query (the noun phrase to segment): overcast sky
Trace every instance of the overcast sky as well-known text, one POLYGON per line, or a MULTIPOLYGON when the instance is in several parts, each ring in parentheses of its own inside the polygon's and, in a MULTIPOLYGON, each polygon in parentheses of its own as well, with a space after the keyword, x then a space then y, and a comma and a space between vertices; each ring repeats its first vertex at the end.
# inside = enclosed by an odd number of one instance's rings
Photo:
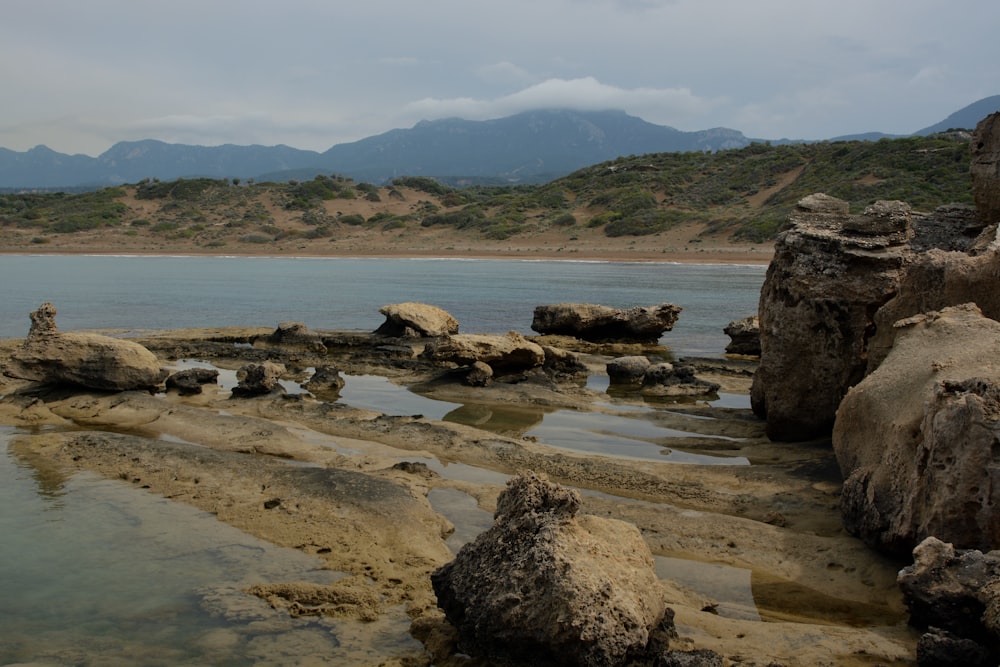
POLYGON ((21 151, 42 143, 59 152, 97 155, 118 141, 150 138, 185 144, 280 144, 321 151, 341 143, 439 118, 489 119, 537 108, 620 109, 651 122, 689 131, 725 126, 757 138, 826 138, 871 130, 908 135, 979 99, 1000 93, 1000 1, 986 0, 511 0, 490 3, 460 0, 1 0, 0 17, 0 147, 21 151))

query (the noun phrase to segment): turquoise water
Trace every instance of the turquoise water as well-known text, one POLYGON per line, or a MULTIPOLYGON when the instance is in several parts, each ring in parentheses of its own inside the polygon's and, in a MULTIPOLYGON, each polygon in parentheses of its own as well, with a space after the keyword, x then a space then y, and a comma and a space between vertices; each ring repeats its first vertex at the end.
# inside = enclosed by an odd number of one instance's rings
POLYGON ((0 337, 24 337, 30 325, 28 314, 44 301, 52 301, 58 309, 57 324, 63 330, 103 328, 140 329, 223 326, 274 326, 283 321, 300 321, 315 329, 375 330, 384 320, 377 310, 384 304, 412 301, 434 304, 452 313, 465 333, 500 333, 513 330, 530 335, 534 306, 562 302, 601 303, 615 308, 671 302, 684 308, 675 328, 660 340, 678 355, 721 355, 728 340, 721 329, 731 321, 755 313, 765 266, 555 261, 226 257, 50 256, 0 255, 0 337))

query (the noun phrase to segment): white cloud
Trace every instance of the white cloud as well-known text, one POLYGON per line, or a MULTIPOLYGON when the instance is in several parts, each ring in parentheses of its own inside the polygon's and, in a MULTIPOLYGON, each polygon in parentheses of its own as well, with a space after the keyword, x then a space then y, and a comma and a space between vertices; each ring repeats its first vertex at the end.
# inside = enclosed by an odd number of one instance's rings
POLYGON ((723 99, 708 99, 699 97, 687 88, 643 88, 626 89, 604 84, 591 76, 571 80, 549 79, 506 96, 490 99, 478 99, 465 97, 444 99, 426 98, 408 104, 404 109, 409 115, 429 119, 456 116, 472 119, 494 118, 539 108, 567 108, 589 110, 622 109, 653 121, 672 124, 690 120, 725 103, 723 99))

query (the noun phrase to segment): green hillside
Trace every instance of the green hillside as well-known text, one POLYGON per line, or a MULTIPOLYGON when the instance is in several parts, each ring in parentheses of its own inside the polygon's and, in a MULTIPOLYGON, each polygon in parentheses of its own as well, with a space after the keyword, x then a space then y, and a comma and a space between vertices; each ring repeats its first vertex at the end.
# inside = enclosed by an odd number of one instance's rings
POLYGON ((659 153, 624 157, 589 167, 543 185, 451 187, 425 177, 400 178, 382 187, 337 176, 320 176, 304 182, 260 183, 204 179, 141 183, 85 193, 24 193, 0 195, 0 228, 8 245, 25 236, 42 245, 57 235, 100 231, 105 234, 160 235, 208 247, 237 243, 270 243, 292 238, 301 242, 335 237, 345 229, 398 230, 454 229, 455 234, 495 240, 541 230, 560 230, 571 236, 574 229, 598 230, 608 237, 653 235, 680 224, 696 223, 702 235, 716 235, 747 242, 767 241, 779 232, 798 199, 818 191, 849 201, 855 213, 879 199, 904 200, 918 211, 929 211, 942 204, 971 203, 968 134, 955 132, 924 137, 785 145, 754 144, 743 149, 715 152, 659 153))

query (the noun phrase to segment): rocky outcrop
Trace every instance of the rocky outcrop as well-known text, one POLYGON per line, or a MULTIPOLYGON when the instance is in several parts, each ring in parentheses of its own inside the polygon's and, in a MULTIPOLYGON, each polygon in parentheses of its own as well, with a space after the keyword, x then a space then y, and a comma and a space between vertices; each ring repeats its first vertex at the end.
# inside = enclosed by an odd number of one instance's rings
POLYGON ((324 365, 316 367, 313 374, 310 378, 303 386, 308 391, 319 397, 337 397, 346 384, 345 379, 341 376, 340 371, 337 367, 329 365, 324 365))
POLYGON ((761 352, 759 319, 756 314, 742 319, 730 322, 724 329, 724 333, 732 339, 725 349, 726 353, 753 356, 759 356, 761 352))
POLYGON ((166 378, 165 385, 168 390, 172 388, 182 395, 194 395, 202 393, 203 385, 216 383, 219 374, 218 370, 206 368, 189 368, 177 372, 170 375, 166 378))
POLYGON ((644 374, 641 385, 642 394, 661 396, 699 396, 713 394, 719 390, 720 385, 697 377, 693 367, 686 365, 677 365, 664 362, 651 365, 644 374))
POLYGON ((907 241, 911 235, 909 206, 901 202, 878 202, 860 215, 850 215, 847 202, 817 193, 801 200, 790 218, 791 228, 779 235, 761 293, 759 313, 761 356, 751 393, 753 411, 767 421, 767 435, 774 440, 804 440, 829 433, 839 404, 848 389, 863 378, 867 365, 867 347, 875 312, 895 293, 908 252, 907 241))
POLYGON ((531 329, 541 334, 565 335, 593 342, 636 342, 655 343, 663 333, 672 329, 681 311, 679 306, 667 303, 653 306, 618 309, 596 304, 561 303, 550 305, 542 305, 535 308, 531 329))
POLYGON ((326 348, 320 334, 311 330, 303 322, 283 322, 266 338, 266 342, 272 345, 287 348, 299 349, 319 354, 326 353, 326 348))
POLYGON ((973 182, 973 196, 976 208, 983 223, 989 225, 1000 223, 1000 112, 989 115, 978 123, 972 137, 971 146, 972 159, 970 169, 973 182))
POLYGON ((286 370, 284 365, 268 361, 260 363, 250 363, 240 368, 237 373, 238 385, 232 389, 232 396, 243 398, 264 395, 281 390, 280 379, 286 370))
POLYGON ((630 355, 613 359, 606 364, 606 370, 611 384, 637 385, 641 384, 646 372, 653 363, 647 357, 638 355, 630 355))
POLYGON ((920 540, 932 535, 963 548, 1000 549, 1000 415, 1000 322, 983 317, 973 303, 899 321, 894 346, 878 369, 849 391, 838 410, 832 443, 844 480, 840 506, 846 528, 873 546, 897 554, 907 554, 920 540))
POLYGON ((381 335, 396 337, 436 337, 459 333, 459 323, 454 317, 444 310, 435 306, 412 302, 386 305, 378 310, 387 319, 374 333, 381 335))
POLYGON ((560 381, 568 381, 574 379, 586 380, 590 372, 589 368, 583 363, 578 355, 572 351, 546 345, 541 345, 544 355, 543 369, 546 373, 560 381))
POLYGON ((31 329, 21 348, 13 354, 3 373, 10 377, 50 384, 65 384, 106 391, 155 390, 162 386, 169 372, 162 369, 156 356, 146 348, 132 341, 93 334, 58 332, 55 322, 56 308, 48 301, 31 314, 31 329))
POLYGON ((957 550, 951 545, 930 536, 913 550, 914 564, 901 570, 898 580, 910 613, 910 624, 924 632, 917 645, 917 664, 923 667, 995 667, 1000 661, 1000 552, 994 551, 985 554, 977 550, 957 550))
POLYGON ((665 650, 673 628, 673 614, 665 605, 664 594, 654 570, 652 556, 637 527, 620 521, 578 514, 581 499, 577 492, 547 481, 531 472, 513 477, 499 497, 492 527, 462 548, 454 560, 434 571, 431 580, 439 605, 459 635, 458 649, 475 657, 506 663, 613 667, 665 650))
POLYGON ((421 353, 422 357, 438 362, 454 363, 460 366, 468 366, 478 362, 488 364, 495 373, 505 373, 518 372, 542 366, 545 360, 545 353, 541 346, 528 340, 519 333, 511 331, 504 335, 468 334, 457 334, 429 342, 421 353))

